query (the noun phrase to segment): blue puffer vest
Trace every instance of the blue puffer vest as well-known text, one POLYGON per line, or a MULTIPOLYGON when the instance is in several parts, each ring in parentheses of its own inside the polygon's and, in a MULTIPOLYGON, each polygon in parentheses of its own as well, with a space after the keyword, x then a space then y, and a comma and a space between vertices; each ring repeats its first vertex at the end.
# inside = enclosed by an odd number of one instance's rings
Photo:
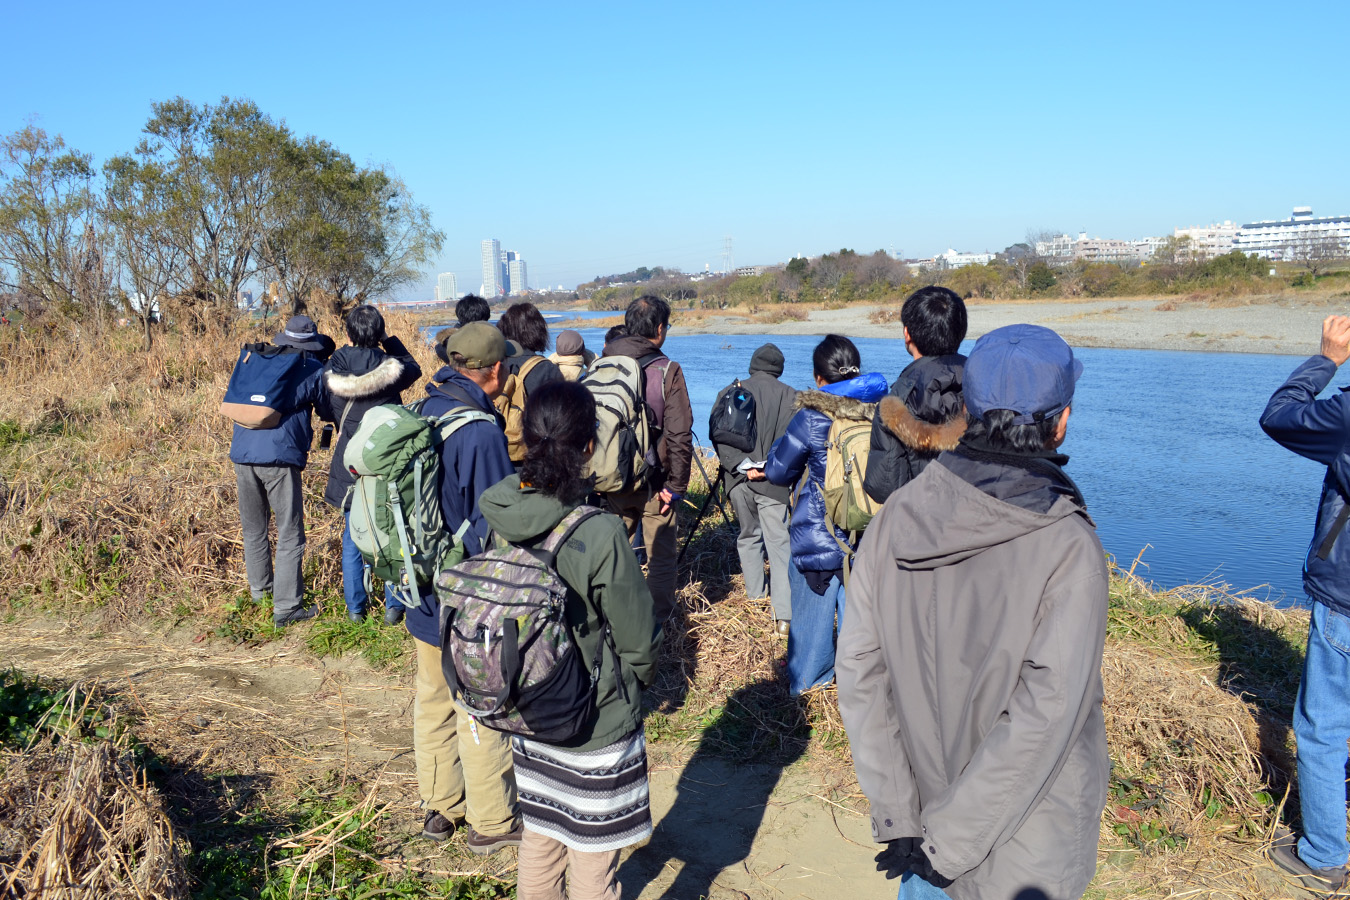
MULTIPOLYGON (((793 561, 799 570, 829 572, 843 568, 843 553, 826 524, 822 487, 826 468, 826 441, 832 418, 847 418, 870 423, 876 411, 876 404, 888 391, 886 379, 878 373, 868 374, 799 394, 795 406, 796 411, 784 435, 773 446, 769 454, 765 471, 767 479, 774 484, 794 486, 795 501, 790 521, 790 542, 793 561), (797 491, 804 472, 808 477, 797 491)), ((847 533, 835 530, 840 540, 847 542, 847 533)))
POLYGON ((1304 565, 1303 582, 1308 596, 1350 617, 1350 526, 1347 499, 1350 495, 1350 396, 1346 389, 1319 401, 1315 396, 1327 387, 1336 372, 1336 365, 1327 357, 1318 355, 1304 362, 1272 396, 1260 420, 1261 427, 1272 439, 1293 452, 1327 466, 1313 536, 1304 565))

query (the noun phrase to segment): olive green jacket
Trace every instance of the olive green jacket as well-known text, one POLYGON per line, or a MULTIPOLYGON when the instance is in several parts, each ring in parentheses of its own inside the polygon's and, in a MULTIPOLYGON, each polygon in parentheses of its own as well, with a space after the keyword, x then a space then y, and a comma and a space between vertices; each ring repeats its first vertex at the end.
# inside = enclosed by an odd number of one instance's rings
MULTIPOLYGON (((606 512, 584 521, 558 553, 555 566, 570 589, 566 618, 583 661, 589 670, 601 648, 601 611, 608 622, 621 666, 626 699, 615 676, 615 654, 604 648, 594 718, 577 737, 560 745, 574 750, 591 750, 606 746, 642 727, 641 692, 652 680, 661 635, 654 616, 652 599, 620 518, 606 512)), ((499 538, 530 547, 545 537, 573 508, 533 488, 522 486, 518 475, 511 475, 482 494, 478 509, 499 538)))

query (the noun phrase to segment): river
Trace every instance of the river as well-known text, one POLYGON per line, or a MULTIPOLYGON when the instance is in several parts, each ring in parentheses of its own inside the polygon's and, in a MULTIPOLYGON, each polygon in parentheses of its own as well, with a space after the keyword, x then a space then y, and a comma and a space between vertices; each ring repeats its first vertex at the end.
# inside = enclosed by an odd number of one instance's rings
MULTIPOLYGON (((1301 361, 1298 357, 1084 348, 1074 350, 1084 365, 1063 450, 1072 458, 1067 468, 1082 490, 1106 550, 1126 569, 1138 557, 1137 573, 1161 587, 1200 583, 1218 584, 1284 605, 1302 600, 1301 566, 1311 534, 1324 469, 1277 446, 1263 434, 1256 422, 1269 396, 1301 361)), ((810 355, 819 338, 808 336, 679 335, 670 336, 664 350, 684 368, 693 405, 696 435, 704 440, 711 402, 731 378, 745 375, 753 349, 771 340, 788 359, 782 380, 800 389, 812 385, 810 355)), ((865 371, 879 371, 892 381, 909 360, 899 340, 857 339, 865 371)), ((580 329, 589 349, 602 346, 602 329, 580 329)))

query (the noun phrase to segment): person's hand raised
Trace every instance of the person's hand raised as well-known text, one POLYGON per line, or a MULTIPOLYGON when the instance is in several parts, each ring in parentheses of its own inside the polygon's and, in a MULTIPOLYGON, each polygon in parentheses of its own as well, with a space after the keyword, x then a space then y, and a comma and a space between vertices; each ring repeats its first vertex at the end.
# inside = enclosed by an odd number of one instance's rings
POLYGON ((1320 353, 1339 367, 1350 358, 1350 317, 1339 315, 1331 315, 1326 318, 1323 323, 1320 353))

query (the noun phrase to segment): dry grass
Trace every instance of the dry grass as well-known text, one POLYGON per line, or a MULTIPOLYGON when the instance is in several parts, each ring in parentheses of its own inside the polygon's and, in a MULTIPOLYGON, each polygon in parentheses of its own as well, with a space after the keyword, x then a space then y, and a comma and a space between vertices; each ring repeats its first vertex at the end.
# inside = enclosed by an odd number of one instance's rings
MULTIPOLYGON (((182 842, 176 838, 159 791, 134 761, 124 734, 120 739, 85 742, 77 740, 42 740, 20 752, 5 752, 0 758, 0 877, 4 883, 0 896, 38 900, 83 900, 93 897, 121 900, 178 900, 189 897, 182 842)), ((79 722, 85 710, 72 708, 82 695, 87 706, 91 695, 72 689, 64 717, 79 722)))

